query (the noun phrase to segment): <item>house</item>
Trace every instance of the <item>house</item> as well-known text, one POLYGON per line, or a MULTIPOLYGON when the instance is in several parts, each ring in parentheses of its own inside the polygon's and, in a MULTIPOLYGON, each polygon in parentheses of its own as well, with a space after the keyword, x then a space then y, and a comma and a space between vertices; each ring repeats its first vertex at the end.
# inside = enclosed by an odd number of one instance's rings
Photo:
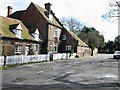
POLYGON ((59 50, 62 54, 63 52, 76 53, 76 55, 80 57, 80 56, 84 56, 91 55, 91 50, 86 43, 81 40, 76 34, 72 32, 67 30, 64 28, 64 31, 63 29, 61 37, 62 43, 61 41, 60 47, 63 47, 59 50))
POLYGON ((0 25, 0 44, 1 42, 0 47, 0 55, 19 55, 23 54, 21 55, 35 54, 39 54, 39 49, 41 40, 40 40, 38 36, 39 36, 39 34, 36 28, 35 32, 31 32, 31 33, 30 35, 29 31, 21 21, 19 20, 6 17, 0 16, 0 20, 2 21, 0 25))
MULTIPOLYGON (((38 30, 40 34, 40 38, 41 38, 43 42, 42 43, 41 53, 46 53, 51 52, 58 53, 58 48, 60 41, 60 37, 62 29, 61 25, 58 23, 56 19, 52 10, 51 9, 51 5, 50 3, 46 3, 45 6, 45 8, 43 8, 33 3, 31 3, 27 9, 22 11, 18 11, 14 13, 10 14, 8 14, 9 17, 21 20, 29 30, 32 30, 32 28, 38 28, 38 30)), ((9 8, 10 10, 7 10, 10 12, 11 10, 13 8, 9 8)))
POLYGON ((8 9, 8 14, 9 12, 8 17, 9 17, 21 20, 28 29, 32 31, 34 29, 32 28, 37 28, 37 29, 40 34, 39 38, 42 40, 41 53, 51 53, 49 52, 56 53, 61 53, 70 52, 72 50, 76 53, 84 52, 83 48, 83 46, 86 52, 86 48, 89 49, 87 45, 80 39, 74 34, 73 36, 72 32, 67 31, 63 26, 59 20, 55 15, 55 13, 51 10, 51 6, 53 6, 49 3, 46 3, 45 6, 45 8, 43 8, 33 3, 31 3, 26 10, 17 11, 13 13, 11 13, 12 11, 12 7, 9 6, 8 9), (81 49, 80 51, 77 49, 81 49), (80 46, 79 48, 77 47, 80 46))

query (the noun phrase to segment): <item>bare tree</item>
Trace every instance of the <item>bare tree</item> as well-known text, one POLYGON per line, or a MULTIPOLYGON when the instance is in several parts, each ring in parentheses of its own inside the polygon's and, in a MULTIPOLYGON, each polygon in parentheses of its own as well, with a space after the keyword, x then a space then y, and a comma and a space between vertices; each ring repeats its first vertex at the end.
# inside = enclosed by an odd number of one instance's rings
POLYGON ((73 31, 73 32, 78 30, 82 30, 81 29, 84 25, 84 23, 80 22, 80 21, 72 17, 68 18, 63 18, 65 17, 61 18, 61 21, 64 26, 71 31, 73 31))
POLYGON ((120 0, 110 0, 109 7, 108 6, 109 11, 103 15, 102 14, 102 18, 107 19, 119 20, 118 19, 119 16, 120 18, 120 0))

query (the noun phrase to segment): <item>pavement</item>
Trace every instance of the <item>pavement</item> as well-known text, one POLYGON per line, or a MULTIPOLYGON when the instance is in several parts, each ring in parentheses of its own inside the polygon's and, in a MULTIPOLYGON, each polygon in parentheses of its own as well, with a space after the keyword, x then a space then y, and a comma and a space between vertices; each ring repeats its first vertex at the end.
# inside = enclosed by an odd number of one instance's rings
POLYGON ((84 57, 78 59, 62 60, 55 60, 57 61, 39 63, 23 65, 8 69, 9 70, 3 70, 2 73, 2 90, 119 90, 118 76, 119 74, 119 61, 112 59, 112 55, 110 54, 100 54, 96 56, 92 56, 84 57))

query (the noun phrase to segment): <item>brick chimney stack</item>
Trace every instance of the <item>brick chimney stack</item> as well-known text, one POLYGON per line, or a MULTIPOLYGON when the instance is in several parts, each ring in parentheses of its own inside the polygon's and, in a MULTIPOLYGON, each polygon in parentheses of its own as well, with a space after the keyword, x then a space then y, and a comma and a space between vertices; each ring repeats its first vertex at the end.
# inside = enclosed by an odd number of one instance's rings
POLYGON ((12 9, 14 9, 10 6, 7 7, 8 9, 7 17, 8 16, 12 14, 12 9))
POLYGON ((45 9, 49 10, 47 11, 50 12, 51 10, 51 8, 52 4, 50 3, 45 3, 44 6, 45 4, 45 9))

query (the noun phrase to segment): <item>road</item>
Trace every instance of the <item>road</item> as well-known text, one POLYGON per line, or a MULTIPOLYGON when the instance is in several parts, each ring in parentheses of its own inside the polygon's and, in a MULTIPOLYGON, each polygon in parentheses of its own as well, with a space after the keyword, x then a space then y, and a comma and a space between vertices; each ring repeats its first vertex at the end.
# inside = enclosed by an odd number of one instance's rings
POLYGON ((118 73, 119 61, 117 61, 114 59, 112 59, 112 55, 110 54, 100 54, 96 56, 93 56, 85 57, 78 59, 62 60, 58 60, 50 62, 46 62, 33 64, 23 65, 8 69, 9 70, 3 70, 2 73, 2 84, 3 90, 119 90, 118 87, 119 86, 118 81, 118 73))

